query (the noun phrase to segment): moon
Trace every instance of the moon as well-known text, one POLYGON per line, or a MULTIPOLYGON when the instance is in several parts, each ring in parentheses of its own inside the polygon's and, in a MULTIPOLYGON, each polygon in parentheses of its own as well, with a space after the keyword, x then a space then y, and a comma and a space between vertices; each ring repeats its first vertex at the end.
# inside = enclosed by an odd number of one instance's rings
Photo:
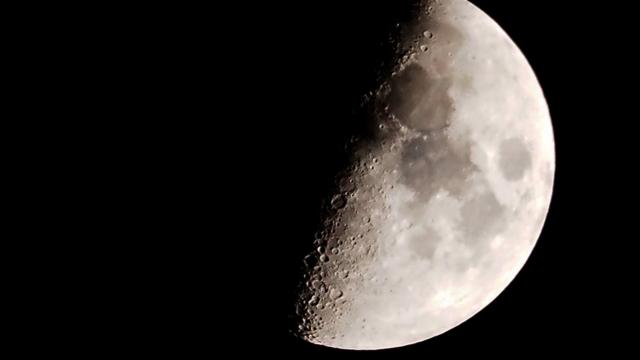
POLYGON ((541 232, 551 199, 555 168, 554 140, 550 116, 542 90, 526 58, 502 29, 488 16, 466 0, 422 1, 415 19, 404 25, 395 66, 379 88, 367 95, 363 106, 369 108, 373 135, 354 139, 348 144, 352 161, 336 178, 336 191, 326 201, 326 211, 314 241, 314 249, 304 258, 305 274, 297 294, 295 334, 306 341, 334 348, 368 350, 398 347, 426 340, 450 330, 473 316, 495 299, 515 277, 530 255, 541 232))

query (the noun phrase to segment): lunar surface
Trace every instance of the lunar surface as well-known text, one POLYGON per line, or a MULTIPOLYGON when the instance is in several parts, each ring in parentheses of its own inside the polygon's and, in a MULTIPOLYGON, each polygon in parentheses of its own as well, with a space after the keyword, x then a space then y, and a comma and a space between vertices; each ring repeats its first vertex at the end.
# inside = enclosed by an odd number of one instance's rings
POLYGON ((403 25, 403 37, 398 46, 398 58, 393 71, 367 99, 375 132, 368 139, 354 139, 351 144, 352 164, 336 177, 336 192, 327 199, 327 211, 316 237, 313 251, 304 259, 306 274, 301 283, 296 311, 296 335, 310 342, 335 348, 368 350, 403 346, 425 340, 448 331, 471 317, 490 303, 506 288, 526 262, 540 234, 551 199, 555 167, 554 141, 549 113, 541 88, 527 60, 502 29, 484 13, 466 0, 423 1, 414 21, 403 25))

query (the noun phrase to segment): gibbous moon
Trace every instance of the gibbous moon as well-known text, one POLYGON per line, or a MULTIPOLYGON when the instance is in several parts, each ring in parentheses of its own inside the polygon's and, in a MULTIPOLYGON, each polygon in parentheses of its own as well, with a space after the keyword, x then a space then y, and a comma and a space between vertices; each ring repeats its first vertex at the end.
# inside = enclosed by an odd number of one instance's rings
POLYGON ((316 249, 305 258, 306 274, 301 284, 296 311, 297 326, 293 331, 300 337, 315 344, 344 349, 379 349, 403 346, 428 339, 448 331, 471 317, 490 303, 506 288, 526 262, 539 236, 550 204, 555 170, 554 140, 549 113, 541 88, 527 60, 503 30, 483 12, 465 0, 422 1, 423 7, 413 22, 406 25, 396 65, 382 85, 368 97, 374 134, 365 140, 351 142, 352 164, 336 178, 336 192, 327 201, 327 211, 315 240, 316 249))

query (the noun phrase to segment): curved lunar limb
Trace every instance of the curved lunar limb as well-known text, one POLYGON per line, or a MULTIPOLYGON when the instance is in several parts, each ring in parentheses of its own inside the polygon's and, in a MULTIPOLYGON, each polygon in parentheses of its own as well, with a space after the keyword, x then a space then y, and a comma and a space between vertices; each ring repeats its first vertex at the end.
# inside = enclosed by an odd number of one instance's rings
POLYGON ((307 271, 300 288, 295 334, 316 344, 345 349, 378 349, 402 346, 425 340, 445 332, 470 318, 496 298, 514 278, 529 256, 540 234, 550 203, 555 167, 553 135, 549 113, 541 88, 527 60, 502 29, 484 13, 466 0, 422 1, 422 9, 399 46, 407 51, 399 57, 393 72, 370 97, 371 119, 377 126, 373 139, 353 142, 353 162, 336 179, 338 190, 328 201, 328 210, 316 239, 314 252, 305 257, 307 271))

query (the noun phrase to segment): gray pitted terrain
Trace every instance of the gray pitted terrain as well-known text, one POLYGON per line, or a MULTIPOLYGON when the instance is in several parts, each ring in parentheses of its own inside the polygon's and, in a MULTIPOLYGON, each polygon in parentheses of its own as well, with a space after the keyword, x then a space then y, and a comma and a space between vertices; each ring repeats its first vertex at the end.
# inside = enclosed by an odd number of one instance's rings
POLYGON ((406 345, 438 335, 472 316, 491 301, 506 287, 526 261, 539 235, 550 200, 554 169, 553 139, 548 111, 537 81, 525 58, 501 29, 483 13, 465 0, 425 1, 415 21, 404 25, 404 36, 399 43, 396 67, 379 88, 368 96, 364 104, 372 109, 371 120, 377 125, 373 140, 354 139, 350 147, 353 153, 352 164, 336 177, 337 191, 328 198, 326 215, 316 236, 314 250, 304 260, 307 269, 296 308, 299 321, 296 333, 306 340, 328 346, 353 349, 375 349, 406 345))

